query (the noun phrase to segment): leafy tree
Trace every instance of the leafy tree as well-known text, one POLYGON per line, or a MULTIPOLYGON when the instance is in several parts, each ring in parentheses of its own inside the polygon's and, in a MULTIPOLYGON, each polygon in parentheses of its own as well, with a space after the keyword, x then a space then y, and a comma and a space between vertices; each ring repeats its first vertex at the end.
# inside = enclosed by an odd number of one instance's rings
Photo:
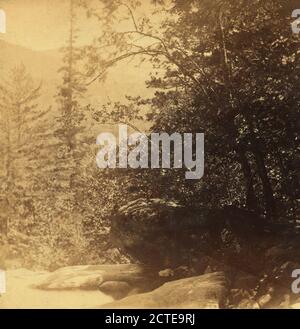
MULTIPOLYGON (((235 202, 252 210, 261 211, 270 219, 280 215, 278 203, 285 203, 285 214, 293 214, 298 186, 294 181, 295 175, 294 157, 295 143, 299 138, 294 119, 298 112, 299 93, 297 89, 299 58, 298 54, 299 40, 291 35, 289 20, 289 7, 285 1, 258 0, 254 1, 241 0, 231 1, 222 0, 212 3, 208 1, 174 1, 166 3, 155 1, 153 15, 162 20, 159 27, 150 21, 151 13, 147 12, 147 17, 138 15, 138 2, 131 1, 111 3, 101 1, 102 16, 90 9, 91 13, 105 22, 106 28, 100 38, 101 51, 97 43, 86 49, 89 60, 89 70, 92 82, 104 77, 108 69, 116 63, 127 58, 141 56, 141 60, 149 59, 153 66, 153 73, 147 85, 160 90, 150 102, 151 110, 149 118, 153 124, 153 129, 171 132, 177 131, 206 132, 206 177, 203 183, 193 184, 186 189, 194 200, 206 200, 206 195, 218 198, 217 204, 222 205, 235 202), (125 15, 133 28, 115 30, 116 19, 125 15), (157 13, 164 11, 164 19, 157 13)), ((178 184, 178 176, 170 174, 178 184)), ((187 183, 181 182, 182 189, 187 183)))

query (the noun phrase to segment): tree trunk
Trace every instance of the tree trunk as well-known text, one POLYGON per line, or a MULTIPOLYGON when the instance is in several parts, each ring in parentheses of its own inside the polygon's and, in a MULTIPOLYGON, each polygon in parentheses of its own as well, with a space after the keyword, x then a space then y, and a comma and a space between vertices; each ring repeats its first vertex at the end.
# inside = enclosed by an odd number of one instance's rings
POLYGON ((269 220, 273 219, 275 215, 275 203, 274 198, 273 191, 268 175, 267 169, 265 163, 264 157, 260 149, 259 141, 258 142, 254 132, 252 123, 250 123, 250 141, 252 149, 252 152, 255 158, 256 163, 259 177, 262 183, 264 198, 266 218, 269 220))
POLYGON ((244 151, 239 149, 238 153, 239 161, 241 165, 244 176, 246 183, 246 206, 248 210, 258 211, 258 204, 257 197, 256 197, 253 185, 253 173, 252 173, 250 164, 244 151))

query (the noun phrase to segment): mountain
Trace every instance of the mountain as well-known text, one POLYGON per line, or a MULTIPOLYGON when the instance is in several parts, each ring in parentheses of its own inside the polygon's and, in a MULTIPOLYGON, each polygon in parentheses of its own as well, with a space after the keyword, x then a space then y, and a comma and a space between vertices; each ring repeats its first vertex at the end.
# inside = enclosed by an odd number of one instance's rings
MULTIPOLYGON (((61 76, 58 71, 62 63, 62 53, 58 50, 37 51, 29 49, 16 45, 11 44, 0 40, 0 78, 5 77, 11 68, 23 63, 30 74, 37 83, 42 82, 42 94, 41 99, 44 105, 49 105, 54 104, 54 96, 61 81, 61 76)), ((110 100, 115 101, 124 101, 125 95, 138 96, 149 96, 153 94, 152 90, 147 89, 144 82, 148 78, 150 71, 150 66, 146 64, 137 65, 137 62, 131 61, 130 64, 125 61, 110 69, 107 79, 103 82, 94 82, 89 88, 86 101, 94 105, 102 105, 110 100)))
POLYGON ((59 77, 57 73, 61 61, 59 56, 55 53, 50 55, 45 52, 39 52, 5 42, 0 40, 0 77, 5 79, 11 69, 21 64, 25 65, 27 71, 32 77, 37 85, 42 81, 42 88, 40 102, 48 106, 52 104, 54 100, 53 96, 55 92, 57 84, 59 81, 59 77))

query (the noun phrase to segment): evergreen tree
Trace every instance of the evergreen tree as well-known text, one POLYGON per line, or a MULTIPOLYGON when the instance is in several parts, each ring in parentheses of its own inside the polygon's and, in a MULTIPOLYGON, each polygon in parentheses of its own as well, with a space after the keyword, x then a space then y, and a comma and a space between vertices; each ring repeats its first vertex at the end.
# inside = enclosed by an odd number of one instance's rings
POLYGON ((80 49, 76 47, 77 34, 78 30, 76 27, 76 14, 77 2, 74 0, 70 0, 69 21, 70 19, 69 38, 66 47, 63 48, 64 56, 63 60, 64 64, 59 71, 63 76, 63 80, 62 84, 59 88, 57 99, 60 114, 57 118, 58 128, 55 133, 59 140, 58 149, 56 156, 56 169, 55 176, 57 192, 64 198, 68 209, 72 211, 76 204, 76 199, 78 186, 80 179, 81 165, 81 161, 84 157, 86 152, 84 132, 85 132, 84 121, 86 119, 85 108, 79 104, 86 90, 83 75, 79 72, 81 58, 80 49))
MULTIPOLYGON (((43 163, 42 158, 46 156, 45 151, 41 146, 48 128, 46 121, 48 110, 41 110, 36 103, 40 95, 41 85, 36 85, 33 81, 31 77, 26 71, 24 65, 20 65, 11 70, 10 76, 6 80, 1 82, 0 97, 0 102, 1 116, 0 120, 1 128, 1 151, 3 162, 1 180, 1 196, 6 204, 4 208, 7 213, 7 221, 13 221, 11 224, 16 226, 19 213, 31 213, 34 217, 34 212, 33 199, 37 189, 40 190, 37 183, 43 163)), ((6 222, 6 234, 8 231, 8 225, 6 222)))
POLYGON ((59 87, 58 93, 56 97, 57 101, 59 114, 56 118, 56 127, 54 135, 57 139, 56 150, 54 157, 55 164, 51 176, 50 188, 53 193, 53 201, 52 208, 54 211, 52 223, 52 231, 51 235, 57 237, 54 242, 66 250, 69 250, 68 254, 72 254, 69 248, 74 248, 74 254, 80 255, 80 250, 85 251, 83 237, 83 216, 84 212, 82 199, 85 194, 83 183, 85 179, 85 164, 89 155, 90 147, 89 131, 86 129, 87 115, 89 107, 82 105, 86 89, 85 84, 84 77, 80 71, 81 67, 81 49, 75 45, 78 38, 78 30, 76 26, 76 12, 78 8, 78 1, 74 0, 70 0, 69 17, 69 36, 66 47, 62 49, 64 54, 63 59, 63 65, 59 71, 62 75, 63 82, 59 87))

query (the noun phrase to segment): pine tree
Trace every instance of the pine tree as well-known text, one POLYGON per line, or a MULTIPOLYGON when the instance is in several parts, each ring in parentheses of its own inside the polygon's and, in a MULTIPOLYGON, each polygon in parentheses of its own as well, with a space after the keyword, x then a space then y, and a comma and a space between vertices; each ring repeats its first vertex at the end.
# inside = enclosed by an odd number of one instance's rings
POLYGON ((10 75, 6 81, 2 81, 0 92, 0 104, 1 116, 0 120, 1 128, 1 140, 2 138, 1 151, 3 162, 0 179, 1 187, 1 196, 5 205, 7 221, 5 225, 7 235, 8 227, 8 221, 13 220, 16 222, 20 208, 24 208, 25 213, 29 211, 34 214, 33 197, 35 190, 40 189, 37 185, 38 178, 40 176, 40 169, 43 168, 43 159, 46 159, 45 149, 41 147, 43 140, 48 129, 46 121, 48 110, 41 110, 36 103, 40 95, 41 85, 36 85, 33 81, 31 77, 26 71, 23 64, 11 70, 10 75))
POLYGON ((70 9, 69 16, 70 21, 69 36, 66 47, 62 49, 64 54, 63 61, 63 65, 59 71, 63 77, 62 83, 59 87, 57 99, 59 114, 56 121, 58 127, 55 132, 55 135, 58 139, 57 149, 55 157, 55 168, 52 175, 52 188, 56 193, 56 204, 55 208, 58 213, 57 217, 64 221, 64 225, 69 227, 76 236, 74 240, 80 240, 82 219, 80 215, 81 209, 80 205, 83 192, 82 193, 83 159, 86 157, 88 149, 87 143, 87 133, 84 124, 87 117, 86 113, 87 107, 82 106, 81 102, 86 91, 84 78, 80 71, 81 57, 81 49, 75 45, 78 38, 78 30, 76 27, 76 10, 78 7, 78 2, 74 0, 70 0, 70 9))
POLYGON ((70 0, 70 22, 69 37, 67 46, 63 48, 64 56, 63 60, 64 64, 59 71, 63 74, 63 82, 59 89, 57 98, 60 114, 57 119, 59 127, 56 132, 56 136, 59 137, 60 145, 58 155, 58 164, 60 171, 60 180, 63 186, 72 189, 73 178, 82 155, 81 138, 84 131, 83 122, 85 118, 84 111, 79 102, 86 90, 83 77, 78 68, 80 65, 80 49, 75 47, 78 31, 75 26, 76 22, 76 1, 70 0))

